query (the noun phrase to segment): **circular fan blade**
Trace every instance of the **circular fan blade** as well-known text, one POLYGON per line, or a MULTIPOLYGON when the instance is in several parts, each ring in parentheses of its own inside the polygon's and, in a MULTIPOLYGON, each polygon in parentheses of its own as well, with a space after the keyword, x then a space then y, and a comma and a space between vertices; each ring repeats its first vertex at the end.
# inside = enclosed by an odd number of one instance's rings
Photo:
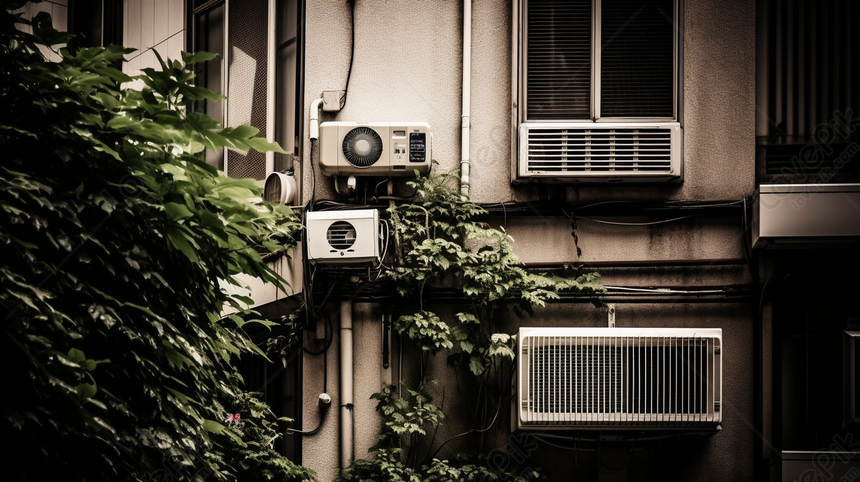
POLYGON ((367 127, 357 127, 348 132, 344 137, 342 147, 344 156, 349 163, 356 167, 363 168, 371 166, 380 158, 383 147, 382 139, 375 130, 367 127))

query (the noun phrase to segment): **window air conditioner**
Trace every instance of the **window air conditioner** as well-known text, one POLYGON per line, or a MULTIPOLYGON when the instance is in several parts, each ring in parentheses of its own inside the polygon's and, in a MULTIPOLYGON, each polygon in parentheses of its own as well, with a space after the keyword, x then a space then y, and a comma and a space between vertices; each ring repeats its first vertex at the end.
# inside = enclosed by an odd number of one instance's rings
POLYGON ((431 133, 428 123, 386 123, 325 122, 320 125, 320 166, 324 175, 333 176, 413 176, 416 169, 423 174, 429 172, 431 165, 431 133))
POLYGON ((687 428, 716 429, 721 421, 721 329, 652 328, 522 328, 518 332, 518 402, 516 408, 517 429, 539 430, 554 429, 679 429, 687 428))
POLYGON ((378 211, 374 209, 365 210, 317 211, 307 212, 306 217, 306 239, 308 260, 314 263, 364 264, 378 265, 380 261, 380 225, 378 211))
POLYGON ((679 181, 683 179, 682 164, 682 130, 678 122, 652 123, 597 123, 593 122, 571 123, 528 122, 520 124, 517 169, 514 180, 519 182, 538 181, 577 182, 640 182, 679 181))

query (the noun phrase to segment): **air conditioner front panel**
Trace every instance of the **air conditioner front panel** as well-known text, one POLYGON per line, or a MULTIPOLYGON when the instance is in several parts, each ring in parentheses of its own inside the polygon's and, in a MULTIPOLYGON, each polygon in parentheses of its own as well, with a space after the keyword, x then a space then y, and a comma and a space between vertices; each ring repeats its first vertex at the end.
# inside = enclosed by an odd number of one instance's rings
POLYGON ((520 125, 518 163, 516 181, 595 182, 643 182, 678 181, 682 179, 682 132, 679 123, 524 123, 520 125))
POLYGON ((316 211, 307 213, 306 222, 306 238, 308 258, 312 263, 373 264, 378 264, 380 260, 379 241, 379 224, 378 211, 373 209, 366 210, 316 211))
POLYGON ((428 124, 417 122, 396 123, 386 122, 367 123, 345 122, 325 122, 320 125, 320 166, 323 174, 329 176, 414 176, 415 171, 425 174, 430 170, 431 162, 432 135, 428 124))
POLYGON ((642 428, 669 429, 691 427, 714 428, 721 422, 721 329, 572 328, 521 328, 518 339, 518 429, 541 429, 642 428))

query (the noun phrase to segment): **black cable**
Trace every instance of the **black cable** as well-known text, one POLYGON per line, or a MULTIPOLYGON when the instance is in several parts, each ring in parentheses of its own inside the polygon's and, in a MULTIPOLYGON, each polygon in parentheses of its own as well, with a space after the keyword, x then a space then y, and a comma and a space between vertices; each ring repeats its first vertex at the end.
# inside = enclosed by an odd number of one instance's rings
POLYGON ((303 347, 303 351, 308 354, 314 356, 318 355, 323 354, 331 347, 333 340, 333 328, 330 316, 326 313, 324 313, 325 322, 324 329, 324 345, 322 349, 318 351, 309 350, 305 347, 303 347))
POLYGON ((328 411, 330 407, 330 404, 326 405, 320 404, 320 419, 318 425, 314 429, 307 431, 296 429, 287 428, 288 433, 289 432, 298 434, 303 436, 307 436, 314 435, 320 431, 323 425, 328 411))
POLYGON ((351 36, 350 58, 348 72, 343 96, 340 103, 340 109, 343 109, 346 103, 354 57, 355 41, 355 0, 347 0, 347 2, 350 6, 351 36))
POLYGON ((473 428, 467 431, 453 436, 443 441, 430 458, 432 459, 435 458, 439 451, 449 442, 457 438, 473 433, 482 433, 487 431, 491 429, 495 424, 498 418, 500 411, 502 402, 502 398, 504 398, 504 395, 502 395, 498 403, 496 413, 493 419, 490 423, 486 428, 480 429, 473 428))
POLYGON ((293 433, 295 433, 303 436, 307 436, 314 435, 320 431, 324 422, 325 418, 325 412, 321 412, 320 420, 316 428, 312 430, 308 431, 304 431, 296 429, 292 429, 288 428, 287 431, 293 433))

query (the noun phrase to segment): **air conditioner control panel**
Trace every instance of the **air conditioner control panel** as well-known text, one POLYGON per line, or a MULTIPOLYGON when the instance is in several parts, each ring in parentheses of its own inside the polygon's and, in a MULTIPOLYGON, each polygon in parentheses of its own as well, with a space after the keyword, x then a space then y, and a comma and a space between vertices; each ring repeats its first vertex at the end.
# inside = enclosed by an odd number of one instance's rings
POLYGON ((414 163, 423 163, 427 161, 427 145, 426 138, 427 134, 422 132, 411 132, 409 136, 409 162, 414 163))

